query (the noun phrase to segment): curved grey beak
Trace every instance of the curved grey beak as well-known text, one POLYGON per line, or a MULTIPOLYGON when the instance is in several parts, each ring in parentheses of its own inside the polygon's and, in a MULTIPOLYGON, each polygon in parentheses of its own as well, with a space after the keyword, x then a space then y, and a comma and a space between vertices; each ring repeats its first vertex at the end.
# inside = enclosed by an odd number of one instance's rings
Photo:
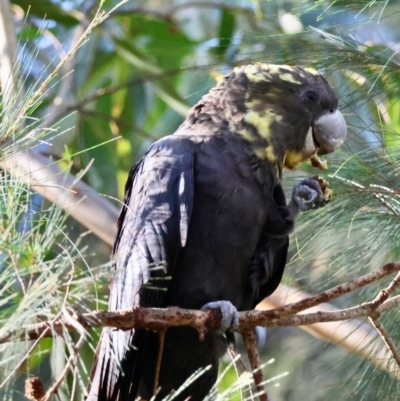
POLYGON ((317 148, 317 154, 321 155, 333 152, 344 143, 347 133, 347 128, 345 120, 342 114, 338 109, 334 111, 323 115, 316 120, 312 128, 314 141, 317 148))
MULTIPOLYGON (((347 133, 347 128, 345 120, 342 114, 338 109, 323 115, 318 118, 309 129, 305 139, 304 148, 294 157, 289 157, 291 152, 285 154, 284 162, 284 166, 291 169, 296 167, 295 166, 300 162, 310 158, 334 152, 338 147, 342 145, 345 140, 347 133)), ((321 164, 320 168, 324 168, 321 164)))

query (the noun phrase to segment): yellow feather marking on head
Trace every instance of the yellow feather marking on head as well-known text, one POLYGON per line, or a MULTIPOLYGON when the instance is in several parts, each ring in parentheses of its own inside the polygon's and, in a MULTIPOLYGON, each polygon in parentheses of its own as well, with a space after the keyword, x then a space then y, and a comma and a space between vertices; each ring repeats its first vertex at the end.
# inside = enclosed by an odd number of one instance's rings
MULTIPOLYGON (((272 109, 266 108, 259 111, 254 110, 254 108, 260 108, 262 102, 259 98, 245 103, 248 110, 243 120, 252 125, 256 128, 258 135, 264 139, 268 140, 271 134, 271 127, 274 122, 280 123, 283 119, 282 116, 276 114, 272 109)), ((254 149, 255 154, 261 159, 265 159, 272 163, 277 163, 277 156, 275 155, 273 147, 270 145, 265 148, 259 147, 254 149)), ((247 130, 243 130, 239 133, 251 142, 255 142, 253 137, 247 130)))
POLYGON ((304 68, 304 70, 315 76, 320 76, 319 72, 312 68, 304 68))
MULTIPOLYGON (((246 75, 250 81, 255 83, 264 81, 268 82, 272 80, 274 75, 276 75, 282 80, 296 84, 301 84, 301 81, 295 79, 291 73, 296 72, 302 77, 304 76, 297 69, 287 65, 263 64, 255 64, 246 66, 244 71, 246 75)), ((314 75, 320 75, 316 70, 309 68, 304 69, 314 75)))
POLYGON ((274 163, 277 161, 277 158, 272 147, 273 146, 268 146, 265 150, 265 158, 271 162, 274 163))
POLYGON ((295 79, 294 76, 289 73, 282 73, 278 75, 281 80, 295 84, 301 84, 302 82, 295 79))
POLYGON ((281 73, 282 71, 283 70, 289 72, 295 71, 294 70, 294 68, 290 66, 286 65, 280 65, 270 64, 266 64, 265 66, 267 70, 271 73, 281 73))
POLYGON ((268 77, 264 75, 263 74, 261 68, 256 65, 250 65, 245 68, 245 73, 247 77, 251 82, 255 82, 255 83, 264 81, 268 81, 268 77))
POLYGON ((257 157, 261 159, 265 159, 265 150, 261 148, 258 148, 254 149, 254 152, 257 157))
POLYGON ((246 129, 243 129, 238 132, 246 141, 250 142, 250 143, 255 141, 258 138, 255 138, 251 131, 246 129))
POLYGON ((254 149, 254 151, 255 155, 261 159, 266 160, 267 160, 271 163, 274 164, 277 162, 277 158, 271 146, 266 147, 268 148, 258 148, 254 149))
POLYGON ((219 72, 215 70, 211 70, 210 72, 210 76, 215 79, 216 82, 219 83, 223 81, 224 79, 224 75, 220 74, 219 72))
POLYGON ((251 102, 245 104, 249 110, 245 115, 244 119, 247 123, 251 124, 257 129, 260 136, 265 139, 269 138, 272 123, 277 122, 282 122, 282 116, 276 114, 273 110, 269 109, 265 109, 262 113, 252 110, 249 106, 253 103, 251 102))

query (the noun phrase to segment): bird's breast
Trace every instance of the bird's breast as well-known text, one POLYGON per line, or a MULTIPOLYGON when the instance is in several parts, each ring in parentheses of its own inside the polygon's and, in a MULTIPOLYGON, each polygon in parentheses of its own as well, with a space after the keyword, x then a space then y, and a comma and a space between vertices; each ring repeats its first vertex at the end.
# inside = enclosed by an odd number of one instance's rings
POLYGON ((230 300, 236 307, 240 307, 248 287, 248 271, 250 260, 259 240, 266 218, 269 199, 267 194, 272 192, 266 189, 267 181, 260 183, 259 178, 252 176, 243 176, 237 164, 237 158, 230 157, 229 152, 224 152, 224 148, 215 146, 196 153, 195 162, 194 204, 190 222, 186 246, 182 249, 175 269, 167 298, 168 305, 175 305, 188 308, 199 308, 208 302, 216 300, 230 300))

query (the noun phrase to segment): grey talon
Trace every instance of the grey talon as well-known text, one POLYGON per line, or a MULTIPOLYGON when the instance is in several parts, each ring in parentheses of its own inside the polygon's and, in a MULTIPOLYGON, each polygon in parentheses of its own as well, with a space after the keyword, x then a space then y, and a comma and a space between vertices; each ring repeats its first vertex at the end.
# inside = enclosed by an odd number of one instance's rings
POLYGON ((316 180, 311 178, 308 178, 303 180, 293 188, 292 196, 291 201, 288 207, 290 213, 288 218, 294 220, 300 211, 306 211, 314 207, 318 207, 322 206, 324 202, 323 193, 319 184, 316 180))
POLYGON ((235 306, 229 301, 215 301, 206 304, 201 308, 202 310, 207 309, 220 309, 222 315, 221 326, 217 331, 222 334, 228 331, 232 332, 237 330, 239 323, 239 319, 238 312, 235 306))

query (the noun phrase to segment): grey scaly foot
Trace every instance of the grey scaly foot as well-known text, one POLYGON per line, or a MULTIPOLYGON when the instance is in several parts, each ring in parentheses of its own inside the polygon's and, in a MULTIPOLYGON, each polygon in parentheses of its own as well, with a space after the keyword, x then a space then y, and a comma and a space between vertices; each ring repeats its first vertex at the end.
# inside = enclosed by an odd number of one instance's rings
POLYGON ((228 332, 226 331, 233 332, 238 329, 239 323, 239 319, 238 312, 235 306, 229 301, 216 301, 205 304, 201 309, 203 310, 206 309, 220 309, 222 316, 221 325, 219 329, 218 328, 218 333, 222 334, 228 332))
POLYGON ((293 188, 292 197, 290 202, 288 206, 290 213, 290 218, 294 219, 301 211, 306 211, 314 207, 319 207, 323 205, 324 201, 323 194, 319 184, 317 181, 311 178, 308 178, 303 180, 293 188))

